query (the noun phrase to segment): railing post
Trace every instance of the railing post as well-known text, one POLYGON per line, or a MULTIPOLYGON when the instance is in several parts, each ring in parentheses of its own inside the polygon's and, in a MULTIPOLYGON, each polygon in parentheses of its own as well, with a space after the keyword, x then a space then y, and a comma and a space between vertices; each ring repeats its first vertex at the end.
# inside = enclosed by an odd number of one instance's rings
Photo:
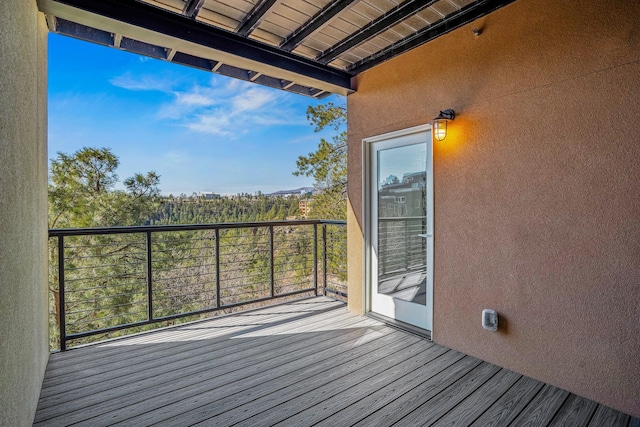
POLYGON ((314 231, 314 252, 313 250, 314 258, 314 281, 315 295, 317 296, 319 295, 318 288, 318 240, 317 223, 313 223, 314 231))
POLYGON ((215 258, 216 280, 216 308, 220 308, 221 304, 221 286, 220 263, 220 246, 219 242, 220 238, 219 230, 217 227, 215 230, 215 258))
POLYGON ((327 224, 323 224, 323 295, 326 296, 327 294, 327 290, 326 292, 327 286, 327 224))
POLYGON ((147 263, 146 267, 147 279, 147 288, 148 310, 148 321, 152 321, 154 317, 153 314, 153 293, 152 270, 152 246, 151 231, 146 231, 146 257, 147 263))
POLYGON ((275 294, 275 277, 274 246, 274 232, 273 225, 269 225, 269 232, 270 240, 269 238, 270 248, 270 296, 273 298, 275 294))
POLYGON ((61 234, 58 238, 58 270, 59 290, 58 294, 59 312, 59 323, 60 345, 60 351, 66 351, 66 321, 65 298, 65 285, 64 262, 64 238, 61 234))

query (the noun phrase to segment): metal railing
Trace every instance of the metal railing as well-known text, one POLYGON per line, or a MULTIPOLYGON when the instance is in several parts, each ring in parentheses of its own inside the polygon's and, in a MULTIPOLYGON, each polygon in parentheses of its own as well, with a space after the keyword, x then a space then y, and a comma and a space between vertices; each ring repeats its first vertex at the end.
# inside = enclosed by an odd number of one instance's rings
POLYGON ((52 334, 60 340, 57 344, 62 351, 67 349, 69 340, 84 343, 98 336, 102 339, 109 338, 126 330, 144 330, 160 323, 169 324, 180 319, 294 296, 328 294, 341 299, 346 298, 346 221, 301 220, 266 222, 94 228, 82 229, 50 229, 50 275, 52 334))
POLYGON ((378 275, 381 280, 403 273, 424 269, 426 257, 426 241, 419 235, 426 232, 426 219, 420 215, 416 217, 401 217, 379 218, 378 223, 378 250, 379 254, 378 275))

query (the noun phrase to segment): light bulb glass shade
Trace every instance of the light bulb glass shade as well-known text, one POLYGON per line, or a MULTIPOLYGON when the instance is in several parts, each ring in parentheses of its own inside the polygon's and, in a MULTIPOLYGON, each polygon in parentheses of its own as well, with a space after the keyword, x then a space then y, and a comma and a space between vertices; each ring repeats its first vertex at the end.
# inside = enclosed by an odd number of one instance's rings
POLYGON ((455 114, 454 110, 450 109, 445 110, 441 111, 437 117, 433 119, 433 126, 432 126, 434 138, 438 141, 441 141, 445 139, 447 134, 447 122, 455 119, 455 114))
POLYGON ((434 137, 437 141, 441 141, 445 139, 446 138, 447 130, 447 120, 442 119, 444 120, 434 120, 433 125, 433 131, 434 137))

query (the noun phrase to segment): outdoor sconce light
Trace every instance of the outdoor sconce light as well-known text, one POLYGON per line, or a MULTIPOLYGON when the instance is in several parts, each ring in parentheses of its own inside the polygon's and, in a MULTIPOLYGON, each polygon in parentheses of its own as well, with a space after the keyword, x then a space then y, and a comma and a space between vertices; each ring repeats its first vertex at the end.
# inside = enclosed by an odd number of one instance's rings
POLYGON ((440 112, 438 116, 433 119, 433 132, 434 136, 437 141, 441 141, 446 138, 447 130, 447 122, 454 120, 455 116, 455 112, 451 109, 447 109, 440 112))

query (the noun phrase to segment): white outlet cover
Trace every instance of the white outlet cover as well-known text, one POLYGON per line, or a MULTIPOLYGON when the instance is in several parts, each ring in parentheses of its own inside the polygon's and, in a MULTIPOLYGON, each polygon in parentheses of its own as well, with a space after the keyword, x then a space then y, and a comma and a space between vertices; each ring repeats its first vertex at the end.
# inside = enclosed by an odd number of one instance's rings
POLYGON ((498 327, 498 315, 496 311, 491 309, 484 309, 482 312, 482 327, 486 330, 493 331, 497 331, 498 327))

